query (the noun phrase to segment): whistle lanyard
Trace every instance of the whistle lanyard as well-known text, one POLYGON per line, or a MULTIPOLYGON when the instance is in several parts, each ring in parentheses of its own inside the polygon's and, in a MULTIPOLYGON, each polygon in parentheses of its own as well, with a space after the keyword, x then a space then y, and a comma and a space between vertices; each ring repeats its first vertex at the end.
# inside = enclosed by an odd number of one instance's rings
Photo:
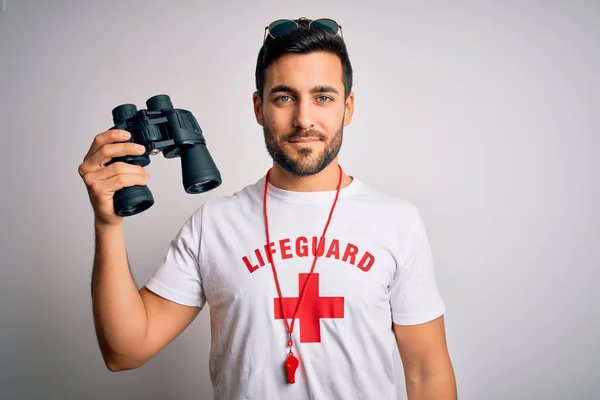
MULTIPOLYGON (((287 345, 289 352, 285 362, 285 366, 289 383, 295 383, 295 372, 299 365, 299 360, 294 355, 292 351, 293 342, 292 335, 297 314, 301 306, 306 290, 315 267, 319 252, 315 250, 315 255, 310 272, 300 294, 298 303, 290 324, 286 315, 283 298, 272 254, 268 255, 271 263, 272 270, 280 301, 281 310, 287 329, 287 345)), ((343 175, 342 168, 338 164, 339 172, 339 178, 335 198, 333 203, 319 243, 317 249, 321 247, 339 197, 343 175)), ((267 243, 269 246, 270 240, 267 207, 267 192, 269 180, 270 170, 266 174, 264 193, 264 215, 267 243)))

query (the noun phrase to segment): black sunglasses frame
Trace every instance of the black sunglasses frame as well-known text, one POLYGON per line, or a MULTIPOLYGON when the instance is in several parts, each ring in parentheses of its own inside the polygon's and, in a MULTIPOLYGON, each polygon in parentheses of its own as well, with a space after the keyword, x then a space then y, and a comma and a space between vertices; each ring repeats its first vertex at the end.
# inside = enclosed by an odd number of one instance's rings
POLYGON ((329 18, 320 18, 312 20, 306 18, 302 17, 297 20, 289 19, 280 19, 276 20, 265 26, 263 44, 265 43, 268 37, 273 39, 277 38, 271 34, 271 27, 276 23, 284 21, 292 23, 296 25, 297 30, 300 26, 300 21, 308 21, 308 29, 310 29, 312 24, 316 22, 322 21, 326 21, 331 22, 337 26, 336 32, 331 31, 326 29, 327 32, 338 35, 338 32, 343 40, 343 33, 342 26, 334 20, 329 18))

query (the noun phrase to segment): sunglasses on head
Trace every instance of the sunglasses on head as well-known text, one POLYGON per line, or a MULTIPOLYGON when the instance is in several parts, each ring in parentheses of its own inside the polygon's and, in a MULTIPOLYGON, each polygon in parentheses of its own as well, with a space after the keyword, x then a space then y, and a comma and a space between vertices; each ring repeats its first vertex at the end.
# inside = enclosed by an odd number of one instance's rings
POLYGON ((308 29, 320 29, 333 34, 340 33, 343 40, 343 36, 342 27, 334 20, 326 18, 311 20, 302 17, 297 20, 287 19, 279 19, 270 23, 269 25, 265 26, 265 33, 263 43, 264 44, 268 37, 275 39, 290 32, 299 28, 301 20, 308 29))

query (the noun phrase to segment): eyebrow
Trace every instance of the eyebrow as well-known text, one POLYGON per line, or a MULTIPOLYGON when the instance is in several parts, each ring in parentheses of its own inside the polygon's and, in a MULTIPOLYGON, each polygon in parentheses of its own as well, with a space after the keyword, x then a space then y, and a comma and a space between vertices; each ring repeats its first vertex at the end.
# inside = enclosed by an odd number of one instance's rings
MULTIPOLYGON (((298 90, 286 85, 277 85, 272 88, 269 93, 271 95, 276 93, 283 92, 290 93, 296 95, 298 94, 298 90)), ((311 89, 309 93, 332 93, 339 94, 338 90, 331 86, 323 85, 319 85, 321 86, 316 86, 311 89)))

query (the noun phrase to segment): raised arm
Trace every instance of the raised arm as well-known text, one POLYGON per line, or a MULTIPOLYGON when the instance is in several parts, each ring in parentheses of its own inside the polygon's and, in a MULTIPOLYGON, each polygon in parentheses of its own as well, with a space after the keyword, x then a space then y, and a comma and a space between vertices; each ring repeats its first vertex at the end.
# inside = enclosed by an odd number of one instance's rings
POLYGON ((117 371, 133 369, 141 366, 153 357, 188 327, 200 311, 199 307, 187 306, 175 303, 158 296, 144 287, 138 290, 133 279, 127 262, 122 227, 96 227, 96 254, 92 278, 92 300, 95 326, 98 342, 105 364, 110 371, 117 371))
POLYGON ((129 133, 121 130, 109 130, 96 136, 78 171, 86 186, 94 212, 95 249, 91 288, 94 321, 98 342, 105 364, 110 371, 117 371, 139 367, 155 355, 183 331, 199 313, 201 308, 177 304, 154 294, 145 288, 138 289, 131 274, 127 259, 123 228, 123 218, 115 214, 113 204, 113 196, 116 191, 124 187, 136 185, 146 185, 148 181, 147 173, 142 167, 120 162, 105 166, 112 158, 127 155, 140 155, 146 150, 132 143, 124 143, 129 137, 129 133))

